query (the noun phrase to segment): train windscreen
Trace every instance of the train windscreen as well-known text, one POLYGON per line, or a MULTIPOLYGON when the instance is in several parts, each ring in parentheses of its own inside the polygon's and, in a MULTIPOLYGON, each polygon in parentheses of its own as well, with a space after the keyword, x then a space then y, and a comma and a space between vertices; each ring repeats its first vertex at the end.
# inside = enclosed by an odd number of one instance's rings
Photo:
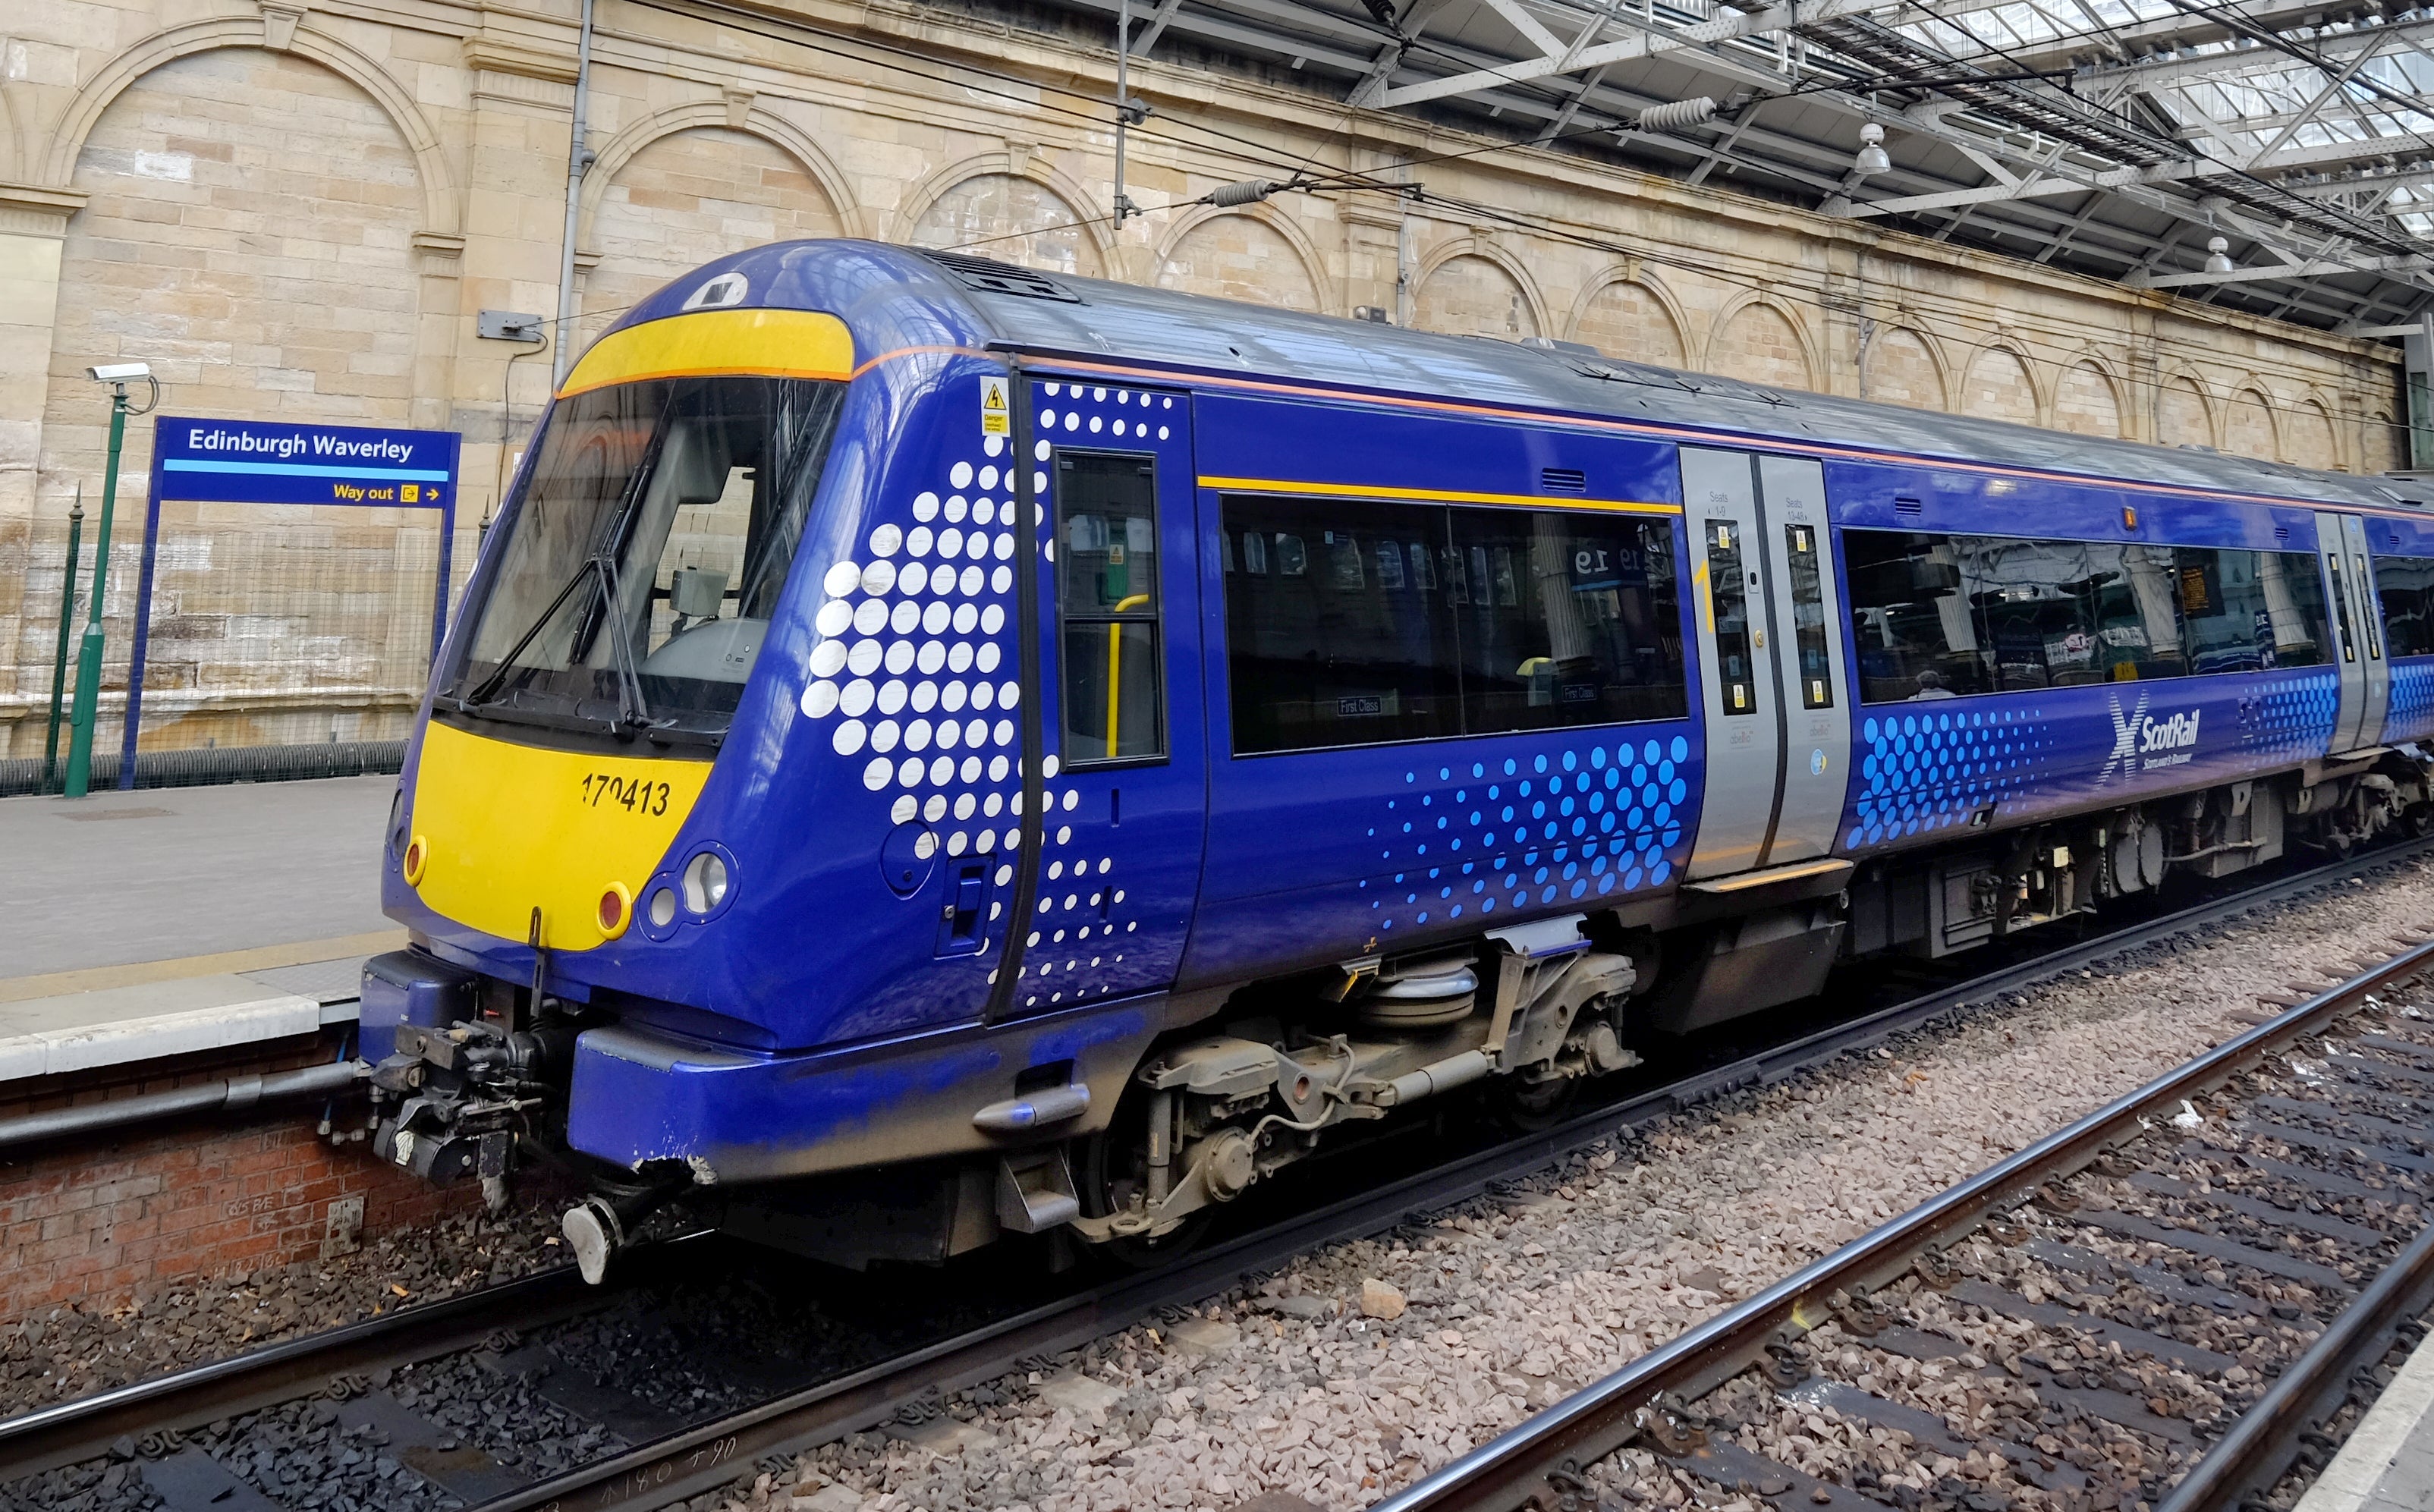
POLYGON ((505 514, 497 569, 465 611, 471 627, 436 707, 459 717, 601 731, 646 746, 715 744, 730 723, 792 563, 827 459, 846 386, 842 382, 721 376, 642 381, 598 388, 561 401, 553 410, 521 495, 505 514))

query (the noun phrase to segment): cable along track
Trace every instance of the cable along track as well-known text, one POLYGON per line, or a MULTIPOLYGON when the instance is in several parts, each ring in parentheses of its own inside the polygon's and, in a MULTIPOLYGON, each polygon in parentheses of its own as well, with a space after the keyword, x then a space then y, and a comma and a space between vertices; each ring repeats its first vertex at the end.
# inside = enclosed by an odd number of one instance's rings
MULTIPOLYGON (((986 1383, 1165 1312, 1198 1302, 1311 1249, 1384 1230, 1533 1174, 1610 1138, 1740 1088, 1770 1084, 2065 971, 2433 851, 2427 842, 2341 862, 2127 927, 1629 1095, 1554 1127, 1279 1221, 1154 1273, 1014 1310, 865 1365, 809 1371, 746 1349, 717 1358, 733 1382, 685 1412, 625 1375, 631 1370, 708 1368, 645 1326, 601 1351, 567 1332, 636 1298, 651 1284, 709 1264, 710 1236, 673 1241, 625 1256, 606 1291, 582 1288, 567 1269, 287 1342, 0 1421, 0 1484, 66 1466, 107 1467, 89 1478, 94 1508, 166 1506, 173 1512, 277 1512, 288 1506, 365 1504, 517 1509, 662 1506, 748 1476, 755 1461, 891 1421, 911 1430, 941 1415, 940 1393, 986 1383), (503 1402, 521 1436, 504 1457, 480 1447, 503 1402), (479 1429, 465 1421, 462 1400, 494 1409, 479 1429)), ((1900 1277, 1931 1240, 1945 1243, 2046 1179, 1999 1178, 1904 1246, 1894 1225, 1819 1263, 1838 1278, 1823 1291, 1793 1278, 1395 1497, 1393 1506, 1596 1505, 1574 1470, 1634 1436, 1700 1450, 1693 1418, 1661 1411, 1643 1427, 1639 1408, 1691 1399, 1764 1360, 1782 1371, 1843 1302, 1841 1322, 1866 1328, 1869 1290, 1900 1277), (1726 1326, 1756 1308, 1771 1317, 1746 1339, 1726 1326), (1528 1469, 1542 1437, 1556 1456, 1528 1469)), ((2208 1065, 2305 1034, 2303 1020, 2363 988, 2354 982, 2192 1064, 2208 1065)), ((2037 1147, 2087 1152, 2050 1160, 2050 1172, 2077 1169, 2108 1140, 2076 1133, 2118 1111, 2120 1105, 2037 1147)), ((2434 1183, 2434 1158, 2357 1177, 2368 1192, 2434 1183)), ((2352 1077, 2355 1058, 2399 1066, 2394 1051, 2364 1041, 2325 1061, 2327 1076, 2352 1077)), ((1817 1375, 1802 1410, 1828 1415, 1860 1403, 1817 1375)), ((1803 1495, 1872 1509, 1877 1500, 1798 1476, 1803 1495)), ((1752 1461, 1723 1483, 1767 1485, 1779 1472, 1752 1461)), ((2421 1089, 2434 1107, 2434 1032, 2426 1033, 2421 1089)), ((1928 1430, 1925 1409, 1883 1410, 1908 1432, 1928 1430)), ((2168 1224, 2171 1211, 2148 1206, 2118 1216, 2168 1224)), ((1723 1473, 1724 1439, 1710 1432, 1704 1451, 1723 1473)), ((2119 1407, 2103 1384, 2088 1384, 2083 1400, 2119 1407)), ((2145 1193, 2140 1202, 2185 1202, 2167 1193, 2145 1193)), ((1975 1293, 1944 1294, 1965 1309, 1975 1293)))
POLYGON ((2434 1182, 2434 1022, 2381 997, 2434 977, 2434 945, 2419 945, 2260 1024, 1903 1214, 1379 1503, 1376 1512, 1534 1508, 1555 1512, 1671 1499, 1662 1486, 1740 1492, 1779 1507, 2154 1507, 2159 1512, 2256 1506, 2288 1475, 2320 1469, 2333 1446, 2323 1430, 2355 1394, 2374 1395, 2382 1355, 2425 1334, 2413 1317, 2434 1300, 2434 1230, 2425 1223, 2434 1182))

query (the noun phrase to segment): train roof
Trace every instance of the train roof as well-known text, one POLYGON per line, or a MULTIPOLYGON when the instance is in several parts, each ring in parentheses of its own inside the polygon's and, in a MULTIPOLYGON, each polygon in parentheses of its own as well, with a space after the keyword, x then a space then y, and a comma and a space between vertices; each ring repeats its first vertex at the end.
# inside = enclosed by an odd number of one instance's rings
POLYGON ((1003 336, 1027 349, 1095 358, 1165 363, 1461 401, 1544 408, 1952 460, 1999 463, 2042 471, 2357 507, 2390 507, 2420 502, 2379 480, 2204 451, 2082 436, 2045 428, 1774 387, 1609 358, 1578 345, 1447 335, 1153 287, 1003 268, 962 258, 940 257, 1003 336))
MULTIPOLYGON (((1580 345, 1444 335, 1136 284, 1020 268, 980 258, 860 242, 776 243, 708 266, 754 272, 751 303, 839 310, 850 324, 891 327, 874 352, 925 329, 934 336, 977 336, 1035 353, 1405 395, 1458 404, 1509 406, 1775 440, 1813 449, 1846 449, 1872 458, 2002 466, 2127 484, 2272 498, 2320 506, 2423 510, 2422 490, 2399 480, 2320 471, 2187 447, 2166 447, 1783 388, 1610 358, 1580 345), (910 294, 925 307, 908 325, 900 304, 910 294), (876 304, 900 301, 880 320, 876 304)), ((623 325, 673 313, 700 274, 680 279, 630 311, 623 325)))

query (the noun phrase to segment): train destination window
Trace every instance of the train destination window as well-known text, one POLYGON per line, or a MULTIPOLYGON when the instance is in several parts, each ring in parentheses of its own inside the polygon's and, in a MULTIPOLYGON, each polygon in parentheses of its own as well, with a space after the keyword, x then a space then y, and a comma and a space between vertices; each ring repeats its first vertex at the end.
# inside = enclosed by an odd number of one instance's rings
POLYGON ((1706 555, 1719 672, 1719 694, 1723 712, 1728 715, 1753 714, 1757 711, 1751 629, 1748 619, 1747 588, 1738 526, 1729 520, 1709 520, 1705 523, 1706 555))
POLYGON ((1229 679, 1237 755, 1671 717, 1687 710, 1671 524, 1593 512, 1457 507, 1388 502, 1227 497, 1223 521, 1234 571, 1226 576, 1229 679))
POLYGON ((1812 525, 1794 524, 1785 526, 1794 637, 1800 672, 1802 706, 1807 710, 1833 707, 1831 666, 1827 627, 1825 615, 1818 532, 1812 525))
POLYGON ((2374 579, 2383 612, 2389 655, 2393 659, 2434 654, 2434 558, 2379 557, 2374 561, 2374 579))
POLYGON ((2238 549, 1848 530, 1844 545, 1862 701, 1875 703, 2316 663, 2323 660, 2323 595, 2307 555, 2238 549))
POLYGON ((1140 455, 1059 452, 1057 496, 1057 601, 1061 618, 1060 748, 1065 765, 1155 760, 1165 756, 1159 625, 1158 551, 1154 463, 1140 455))

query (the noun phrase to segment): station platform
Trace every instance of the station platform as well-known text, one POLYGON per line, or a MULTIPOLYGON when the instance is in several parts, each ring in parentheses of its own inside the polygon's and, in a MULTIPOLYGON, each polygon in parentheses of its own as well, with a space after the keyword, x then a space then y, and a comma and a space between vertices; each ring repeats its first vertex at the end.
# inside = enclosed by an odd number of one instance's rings
POLYGON ((2336 1456, 2294 1507, 2293 1512, 2427 1512, 2434 1507, 2434 1336, 2416 1349, 2351 1434, 2336 1456))
POLYGON ((318 781, 100 793, 77 800, 44 797, 0 799, 0 1089, 12 1082, 284 1038, 352 1019, 362 959, 405 941, 379 911, 380 841, 396 779, 369 776, 318 781))

